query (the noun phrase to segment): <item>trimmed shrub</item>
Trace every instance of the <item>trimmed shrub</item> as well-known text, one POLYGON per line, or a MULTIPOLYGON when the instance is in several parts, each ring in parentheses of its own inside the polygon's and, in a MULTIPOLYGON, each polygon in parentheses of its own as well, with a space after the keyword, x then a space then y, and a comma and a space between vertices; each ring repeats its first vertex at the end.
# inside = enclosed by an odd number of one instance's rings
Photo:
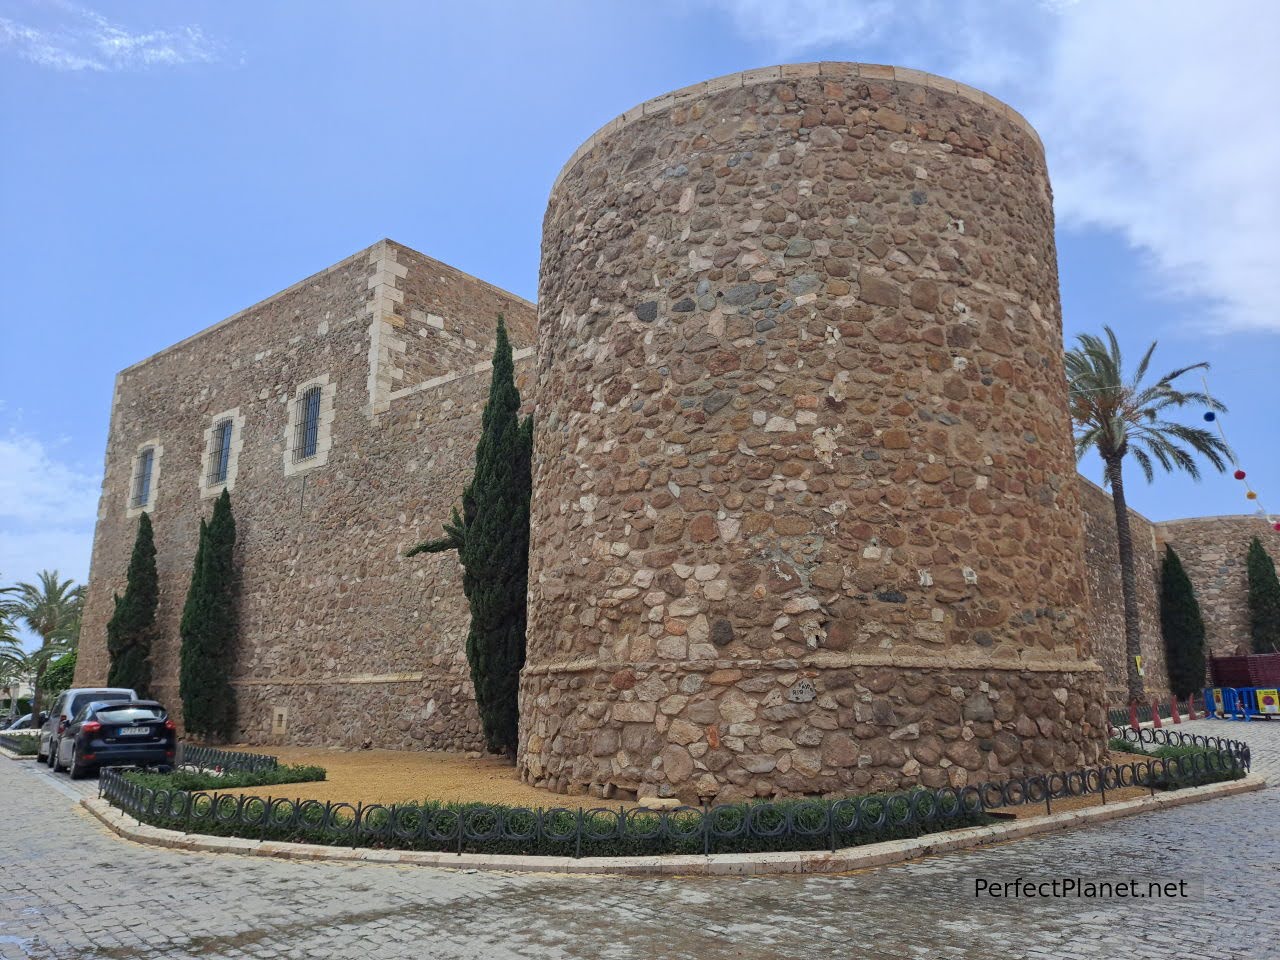
POLYGON ((321 781, 326 780, 327 772, 323 767, 312 765, 280 765, 276 767, 253 772, 241 771, 231 771, 220 773, 179 769, 167 774, 138 771, 128 771, 123 775, 130 781, 152 789, 161 790, 206 791, 224 791, 262 786, 321 781))
POLYGON ((533 416, 520 420, 521 396, 515 383, 512 351, 503 319, 499 316, 489 396, 483 412, 482 431, 476 448, 474 477, 462 494, 462 515, 454 508, 451 522, 444 523, 445 537, 418 545, 406 555, 457 550, 463 570, 463 589, 469 603, 471 616, 465 649, 488 751, 514 757, 518 741, 518 679, 525 660, 533 416))
POLYGON ((211 520, 207 524, 202 521, 192 578, 180 626, 182 641, 179 676, 184 725, 190 734, 208 739, 224 740, 229 737, 234 721, 233 691, 230 683, 231 661, 237 634, 237 620, 234 594, 235 584, 234 550, 236 530, 228 492, 224 490, 216 502, 211 520))
POLYGON ((1166 547, 1166 552, 1161 564, 1160 599, 1161 630, 1166 652, 1166 662, 1171 691, 1179 698, 1185 698, 1204 687, 1206 674, 1205 655, 1205 627, 1193 586, 1177 554, 1172 547, 1166 547))
POLYGON ((124 596, 114 596, 115 608, 106 630, 110 663, 107 685, 133 689, 144 699, 150 696, 151 667, 150 656, 159 591, 153 530, 148 513, 143 512, 139 519, 138 529, 128 569, 124 596))
POLYGON ((1258 654, 1280 652, 1280 584, 1273 559, 1268 555, 1256 536, 1251 542, 1247 555, 1248 601, 1253 651, 1258 654))
MULTIPOLYGON (((1166 745, 1155 748, 1113 737, 1109 742, 1110 749, 1157 759, 1192 759, 1203 756, 1207 764, 1219 757, 1218 751, 1202 746, 1180 746, 1166 745)), ((1194 786, 1240 779, 1246 775, 1243 769, 1217 770, 1210 766, 1206 772, 1196 777, 1194 786)), ((1152 785, 1158 790, 1170 790, 1185 786, 1192 785, 1187 778, 1179 778, 1172 775, 1158 774, 1152 785)))

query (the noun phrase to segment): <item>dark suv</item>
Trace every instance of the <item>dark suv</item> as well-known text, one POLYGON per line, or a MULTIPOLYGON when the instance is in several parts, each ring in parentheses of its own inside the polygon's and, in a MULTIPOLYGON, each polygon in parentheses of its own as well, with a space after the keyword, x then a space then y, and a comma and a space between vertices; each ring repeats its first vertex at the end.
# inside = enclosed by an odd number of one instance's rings
POLYGON ((71 719, 81 711, 85 705, 93 701, 130 701, 138 699, 134 690, 126 688, 72 688, 61 693, 49 711, 48 718, 41 727, 37 749, 37 760, 45 760, 52 766, 58 747, 58 743, 71 719))
POLYGON ((110 765, 125 765, 171 767, 174 763, 176 747, 176 728, 162 705, 156 701, 135 700, 109 702, 91 701, 78 712, 67 726, 51 764, 55 772, 66 768, 73 779, 79 779, 94 769, 110 765))

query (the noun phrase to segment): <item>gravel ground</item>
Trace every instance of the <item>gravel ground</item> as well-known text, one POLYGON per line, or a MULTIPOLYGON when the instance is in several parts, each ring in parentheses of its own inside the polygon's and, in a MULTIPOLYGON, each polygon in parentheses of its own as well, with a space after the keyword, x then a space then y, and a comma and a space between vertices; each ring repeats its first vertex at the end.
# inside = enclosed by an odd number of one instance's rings
POLYGON ((606 805, 613 808, 636 805, 557 794, 522 783, 515 768, 499 757, 488 756, 473 757, 441 752, 408 752, 381 750, 343 751, 289 747, 240 746, 231 748, 271 754, 288 764, 316 764, 327 769, 326 781, 258 787, 239 792, 249 795, 370 803, 396 803, 427 800, 468 801, 538 807, 606 805))

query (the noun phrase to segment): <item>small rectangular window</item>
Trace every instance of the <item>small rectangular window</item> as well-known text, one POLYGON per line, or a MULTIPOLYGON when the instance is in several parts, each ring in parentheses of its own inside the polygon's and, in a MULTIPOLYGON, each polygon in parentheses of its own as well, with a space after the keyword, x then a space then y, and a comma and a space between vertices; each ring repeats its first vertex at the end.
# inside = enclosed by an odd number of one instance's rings
POLYGON ((311 458, 316 455, 318 443, 321 396, 321 386, 312 386, 297 401, 297 413, 295 431, 293 458, 295 462, 311 458))
POLYGON ((135 479, 132 503, 133 507, 142 507, 148 505, 150 496, 152 471, 154 458, 154 450, 149 448, 139 453, 135 474, 135 479))
POLYGON ((224 419, 216 425, 213 432, 209 474, 207 480, 209 487, 225 483, 227 479, 230 460, 233 423, 232 419, 224 419))

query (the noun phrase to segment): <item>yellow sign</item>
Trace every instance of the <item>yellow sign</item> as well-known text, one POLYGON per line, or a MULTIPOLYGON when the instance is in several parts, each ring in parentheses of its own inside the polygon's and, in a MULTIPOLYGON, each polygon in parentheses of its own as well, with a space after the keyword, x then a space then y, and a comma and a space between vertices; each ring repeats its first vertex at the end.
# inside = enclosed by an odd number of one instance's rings
POLYGON ((1260 689, 1256 690, 1259 712, 1263 714, 1280 714, 1280 691, 1274 688, 1270 689, 1260 689))
POLYGON ((1220 715, 1224 715, 1225 711, 1223 701, 1223 694, 1221 688, 1213 688, 1212 692, 1214 707, 1214 712, 1220 715))
POLYGON ((1145 673, 1142 662, 1142 655, 1134 655, 1138 676, 1143 677, 1145 673))

